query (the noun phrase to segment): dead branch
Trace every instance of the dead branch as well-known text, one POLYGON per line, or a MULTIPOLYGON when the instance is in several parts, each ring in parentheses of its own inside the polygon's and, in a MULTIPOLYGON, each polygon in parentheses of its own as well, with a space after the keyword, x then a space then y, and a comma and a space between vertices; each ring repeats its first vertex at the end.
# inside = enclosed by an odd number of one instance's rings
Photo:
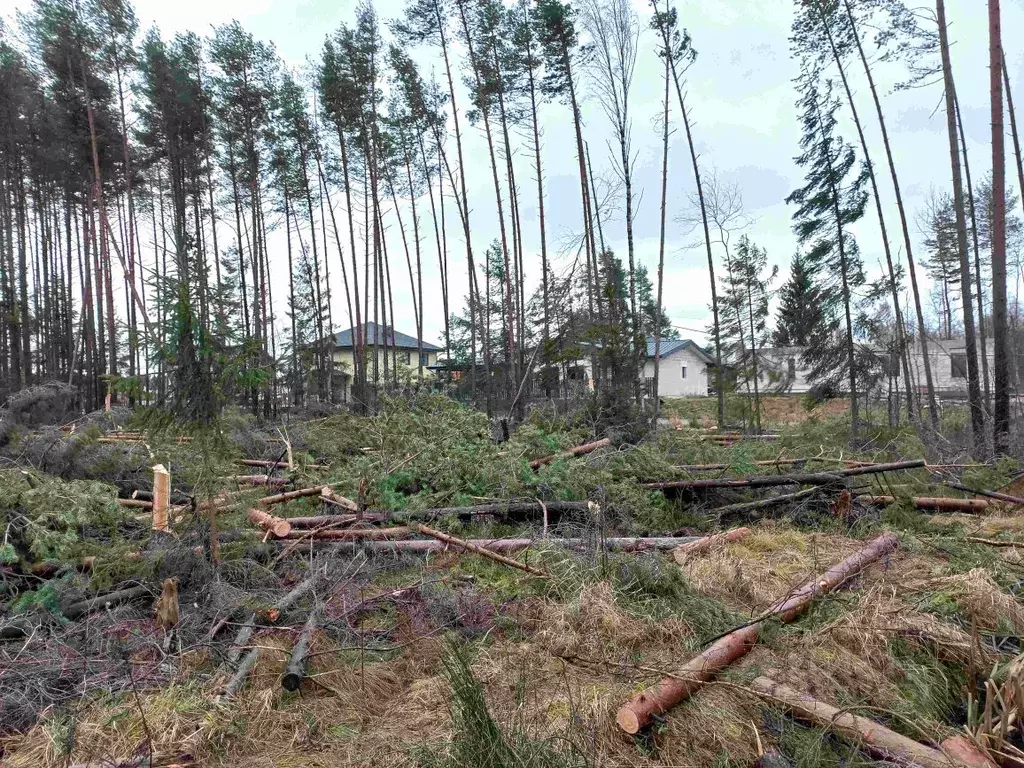
POLYGON ((110 607, 151 595, 151 588, 147 586, 136 586, 108 593, 104 595, 74 603, 61 612, 69 619, 74 619, 103 608, 110 607))
POLYGON ((769 487, 785 485, 831 485, 841 483, 843 478, 854 476, 920 468, 925 466, 924 460, 913 460, 841 469, 829 472, 813 473, 795 473, 783 475, 755 476, 744 478, 718 478, 687 480, 657 481, 642 483, 643 487, 651 490, 674 491, 721 488, 742 488, 769 487))
POLYGON ((256 502, 262 506, 267 506, 275 504, 282 503, 299 498, 322 495, 322 486, 317 486, 299 489, 265 497, 256 502))

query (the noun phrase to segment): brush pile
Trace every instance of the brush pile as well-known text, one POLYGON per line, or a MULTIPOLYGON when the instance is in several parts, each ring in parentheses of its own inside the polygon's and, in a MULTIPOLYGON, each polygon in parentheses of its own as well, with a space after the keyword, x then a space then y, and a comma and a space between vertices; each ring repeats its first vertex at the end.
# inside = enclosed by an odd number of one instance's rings
POLYGON ((505 442, 495 443, 486 418, 439 396, 388 401, 374 417, 335 414, 304 423, 269 428, 232 413, 211 433, 184 434, 125 420, 24 430, 3 449, 12 466, 0 472, 0 743, 4 766, 129 765, 577 766, 876 765, 875 759, 953 766, 1024 759, 1019 722, 1024 685, 1021 660, 1024 515, 1016 503, 1015 463, 973 464, 962 456, 928 455, 910 431, 878 432, 855 452, 840 452, 842 420, 778 425, 771 441, 671 427, 634 444, 590 431, 586 424, 536 410, 505 442), (38 447, 44 439, 62 456, 109 450, 117 462, 57 471, 38 447), (624 734, 623 708, 644 699, 658 682, 686 694, 663 700, 624 734), (167 492, 153 479, 156 465, 170 476, 167 492), (33 447, 15 459, 14 444, 33 447))

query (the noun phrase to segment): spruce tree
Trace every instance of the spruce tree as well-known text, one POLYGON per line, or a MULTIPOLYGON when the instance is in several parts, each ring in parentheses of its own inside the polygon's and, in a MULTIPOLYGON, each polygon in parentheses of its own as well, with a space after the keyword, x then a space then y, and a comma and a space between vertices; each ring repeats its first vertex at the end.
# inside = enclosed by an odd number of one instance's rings
POLYGON ((814 281, 814 275, 807 256, 798 251, 793 255, 788 279, 779 290, 780 303, 777 311, 776 324, 772 339, 774 345, 780 347, 807 347, 824 320, 817 288, 814 281))
POLYGON ((854 320, 857 290, 865 283, 865 277, 858 247, 849 227, 863 217, 868 196, 865 186, 868 179, 866 169, 858 166, 854 149, 836 134, 838 102, 832 94, 831 82, 826 80, 824 93, 815 78, 805 77, 799 82, 802 136, 801 143, 802 154, 795 160, 806 172, 806 185, 791 194, 786 201, 797 206, 794 216, 794 230, 801 245, 807 248, 808 263, 813 270, 824 319, 812 336, 804 356, 811 368, 810 378, 825 393, 837 392, 845 377, 851 402, 851 425, 854 435, 859 430, 859 410, 854 320))

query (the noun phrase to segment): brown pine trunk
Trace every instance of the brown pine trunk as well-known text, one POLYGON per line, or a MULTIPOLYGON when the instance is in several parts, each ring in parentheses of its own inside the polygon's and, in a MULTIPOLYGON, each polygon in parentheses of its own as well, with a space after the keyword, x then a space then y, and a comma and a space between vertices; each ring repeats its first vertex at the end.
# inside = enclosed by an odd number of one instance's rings
POLYGON ((989 412, 989 406, 991 394, 984 311, 984 300, 977 217, 966 140, 958 97, 955 102, 957 125, 964 165, 964 172, 967 191, 966 196, 972 236, 975 287, 978 305, 977 313, 978 325, 978 335, 981 351, 980 358, 984 396, 983 405, 987 416, 989 412))
POLYGON ((990 68, 992 130, 993 198, 992 252, 993 304, 995 348, 995 396, 993 420, 994 443, 997 454, 1007 454, 1009 450, 1010 426, 1009 403, 1009 358, 1007 304, 1005 179, 1005 157, 1001 71, 1003 60, 1002 55, 1000 5, 999 0, 989 0, 990 68))
POLYGON ((945 99, 957 234, 957 244, 959 257, 968 376, 968 388, 974 446, 979 458, 987 454, 978 364, 970 269, 968 254, 966 211, 957 138, 954 80, 952 74, 944 0, 937 0, 936 9, 945 91, 945 99))
MULTIPOLYGON (((670 69, 670 56, 665 55, 663 114, 661 199, 660 216, 659 255, 656 294, 656 320, 660 319, 663 297, 663 283, 666 227, 669 123, 670 69)), ((656 322, 654 332, 654 367, 652 400, 655 425, 660 413, 659 382, 660 378, 661 322, 656 322)))

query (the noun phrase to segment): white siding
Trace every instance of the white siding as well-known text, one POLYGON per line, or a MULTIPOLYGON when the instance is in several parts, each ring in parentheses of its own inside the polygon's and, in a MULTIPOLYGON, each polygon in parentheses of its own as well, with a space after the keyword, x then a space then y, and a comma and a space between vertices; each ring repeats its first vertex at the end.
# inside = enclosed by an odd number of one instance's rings
MULTIPOLYGON (((966 376, 966 354, 964 339, 954 339, 948 340, 928 339, 928 354, 934 386, 938 393, 967 393, 968 384, 966 376), (963 363, 963 376, 957 377, 953 375, 953 356, 963 363)), ((924 366, 924 357, 920 349, 919 343, 915 343, 910 357, 911 365, 911 373, 915 384, 924 392, 926 385, 924 366)), ((991 375, 994 366, 994 341, 987 338, 987 359, 991 375)))
MULTIPOLYGON (((706 396, 708 392, 707 364, 691 348, 682 348, 660 359, 659 364, 659 397, 706 396), (685 377, 683 370, 685 366, 685 377)), ((649 358, 645 361, 644 372, 645 379, 653 379, 655 369, 655 359, 649 358)))

